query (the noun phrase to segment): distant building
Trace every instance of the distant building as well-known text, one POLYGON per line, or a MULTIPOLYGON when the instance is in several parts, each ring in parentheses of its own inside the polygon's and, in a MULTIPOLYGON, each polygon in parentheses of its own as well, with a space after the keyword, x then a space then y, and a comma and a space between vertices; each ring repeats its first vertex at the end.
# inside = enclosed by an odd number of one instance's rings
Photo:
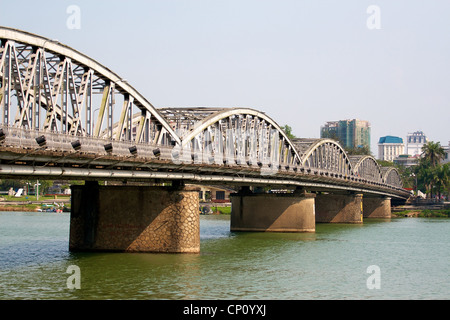
POLYGON ((422 146, 428 142, 428 140, 424 133, 422 131, 418 131, 413 133, 408 133, 406 141, 406 154, 412 156, 420 155, 422 152, 422 146))
POLYGON ((363 120, 354 119, 352 120, 344 120, 327 122, 324 126, 321 127, 321 138, 329 138, 337 140, 345 147, 353 149, 359 147, 367 147, 370 151, 370 122, 363 120))
POLYGON ((393 160, 394 163, 400 165, 404 167, 408 167, 417 165, 420 158, 420 156, 412 156, 404 154, 405 155, 400 155, 393 160))
POLYGON ((404 146, 403 139, 399 137, 391 136, 387 136, 379 138, 378 149, 378 160, 392 161, 400 155, 404 154, 404 146))
POLYGON ((327 122, 325 125, 321 127, 320 137, 323 138, 328 138, 332 139, 337 140, 339 139, 338 134, 338 128, 339 122, 337 121, 329 121, 331 122, 327 122))
POLYGON ((208 202, 225 203, 230 202, 230 194, 236 191, 234 191, 234 190, 226 187, 220 186, 210 186, 200 185, 196 187, 200 187, 199 196, 200 202, 208 202))
POLYGON ((443 147, 445 154, 444 159, 442 161, 443 164, 448 163, 450 162, 450 142, 449 140, 448 145, 449 146, 443 147))

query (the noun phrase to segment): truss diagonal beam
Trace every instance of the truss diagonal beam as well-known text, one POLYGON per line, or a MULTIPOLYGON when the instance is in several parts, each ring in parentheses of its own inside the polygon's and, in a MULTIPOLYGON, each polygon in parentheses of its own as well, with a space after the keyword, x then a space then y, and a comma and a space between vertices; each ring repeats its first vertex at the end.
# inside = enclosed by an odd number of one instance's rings
MULTIPOLYGON (((128 134, 127 139, 133 139, 137 143, 143 141, 151 141, 150 137, 161 136, 160 132, 152 132, 151 129, 164 131, 163 143, 182 143, 180 138, 166 120, 151 103, 122 78, 91 58, 59 42, 26 32, 0 26, 0 75, 2 83, 0 102, 2 109, 2 124, 53 131, 75 135, 101 136, 104 130, 111 140, 119 136, 112 132, 114 119, 119 119, 122 110, 117 111, 118 115, 114 116, 116 98, 132 101, 128 108, 133 107, 141 111, 144 116, 145 123, 137 124, 139 135, 128 134), (103 98, 99 103, 99 107, 95 108, 95 99, 93 95, 97 93, 102 94, 103 98), (45 114, 43 124, 38 121, 40 112, 45 114), (15 113, 14 124, 10 122, 11 111, 15 113), (99 111, 99 119, 95 120, 95 111, 99 111), (150 118, 155 125, 150 126, 150 118), (107 95, 110 101, 105 103, 107 95), (16 96, 15 104, 12 96, 16 96), (102 118, 107 116, 107 122, 102 118), (86 114, 82 113, 85 108, 86 114)), ((126 127, 129 133, 133 130, 129 121, 126 127)), ((125 123, 121 122, 122 130, 125 123)))

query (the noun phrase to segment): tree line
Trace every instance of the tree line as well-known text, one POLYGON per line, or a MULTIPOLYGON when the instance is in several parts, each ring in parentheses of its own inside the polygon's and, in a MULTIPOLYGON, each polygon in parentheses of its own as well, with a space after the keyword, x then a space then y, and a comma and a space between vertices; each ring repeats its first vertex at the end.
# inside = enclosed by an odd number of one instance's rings
POLYGON ((418 178, 415 187, 419 190, 421 189, 426 191, 427 197, 432 198, 436 196, 439 198, 444 194, 448 195, 450 191, 450 167, 449 163, 442 164, 441 162, 445 157, 445 151, 439 142, 432 142, 432 141, 425 144, 422 148, 422 155, 417 166, 413 166, 411 176, 418 178))

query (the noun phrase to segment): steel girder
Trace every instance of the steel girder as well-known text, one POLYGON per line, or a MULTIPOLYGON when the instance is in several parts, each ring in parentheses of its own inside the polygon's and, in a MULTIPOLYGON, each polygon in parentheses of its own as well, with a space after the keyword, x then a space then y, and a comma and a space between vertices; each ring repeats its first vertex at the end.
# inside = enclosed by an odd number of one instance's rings
POLYGON ((301 150, 301 165, 310 170, 321 170, 337 174, 343 176, 350 176, 355 175, 349 158, 345 151, 339 143, 334 140, 328 139, 295 139, 294 143, 299 150, 301 150))
POLYGON ((382 183, 384 182, 382 173, 381 168, 374 157, 367 155, 357 155, 355 156, 350 156, 350 159, 353 164, 353 169, 355 174, 360 177, 373 181, 377 182, 382 183))
POLYGON ((402 188, 403 187, 403 183, 399 171, 394 167, 382 167, 383 182, 386 184, 402 188))
POLYGON ((246 108, 167 108, 160 110, 179 135, 182 141, 180 148, 187 153, 194 155, 196 161, 205 161, 211 163, 222 164, 256 165, 278 171, 278 167, 293 168, 300 165, 300 156, 288 137, 278 124, 265 114, 257 110, 246 108))
POLYGON ((180 139, 161 114, 145 98, 123 79, 102 65, 85 55, 56 41, 15 29, 0 27, 0 110, 1 114, 0 123, 7 126, 15 126, 38 130, 58 132, 66 134, 96 137, 106 137, 112 140, 122 140, 151 143, 157 141, 168 144, 172 142, 181 143, 180 139), (134 123, 131 119, 135 112, 139 112, 139 121, 134 123), (165 141, 158 140, 164 133, 166 137, 165 141), (116 122, 116 130, 113 136, 113 126, 116 122))

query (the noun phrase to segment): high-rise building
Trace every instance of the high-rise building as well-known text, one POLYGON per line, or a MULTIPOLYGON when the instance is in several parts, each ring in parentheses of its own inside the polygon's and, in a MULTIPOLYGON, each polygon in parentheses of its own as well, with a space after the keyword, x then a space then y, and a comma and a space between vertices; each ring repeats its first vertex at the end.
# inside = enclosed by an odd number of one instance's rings
POLYGON ((403 139, 399 137, 391 136, 387 136, 379 138, 378 149, 378 160, 393 161, 397 156, 404 154, 404 146, 403 139))
POLYGON ((420 155, 422 152, 422 146, 428 142, 428 140, 424 133, 421 131, 417 131, 413 133, 408 133, 406 141, 406 154, 413 156, 420 155))
POLYGON ((353 119, 351 120, 344 120, 327 122, 324 126, 321 127, 321 138, 329 138, 334 139, 339 141, 343 146, 351 149, 361 147, 367 147, 368 150, 370 150, 370 122, 363 120, 353 119))

